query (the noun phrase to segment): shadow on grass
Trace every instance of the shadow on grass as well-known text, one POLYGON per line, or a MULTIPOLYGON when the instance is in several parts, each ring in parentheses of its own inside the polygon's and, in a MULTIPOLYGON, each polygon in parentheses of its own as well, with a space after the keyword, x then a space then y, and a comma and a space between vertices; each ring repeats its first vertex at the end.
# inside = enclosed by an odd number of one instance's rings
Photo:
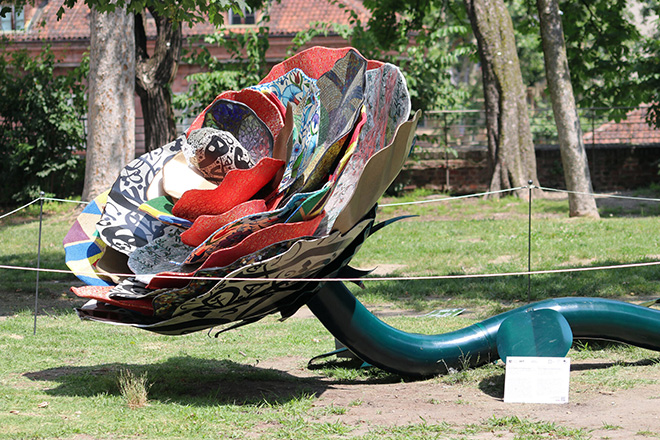
POLYGON ((617 360, 617 361, 596 362, 575 364, 571 365, 571 371, 576 371, 597 370, 611 368, 616 366, 623 367, 635 367, 652 366, 657 364, 660 362, 660 358, 649 358, 631 362, 617 360))
POLYGON ((483 393, 492 397, 500 399, 503 399, 504 393, 505 373, 497 373, 490 376, 486 377, 479 382, 478 387, 483 393))
MULTIPOLYGON (((651 217, 660 215, 660 203, 652 200, 631 199, 609 198, 596 198, 598 210, 601 217, 651 217)), ((659 198, 657 190, 647 189, 641 189, 633 192, 632 197, 657 199, 659 198)))
POLYGON ((182 356, 169 358, 166 362, 155 364, 130 364, 114 363, 83 367, 59 367, 23 374, 33 381, 56 382, 60 384, 45 393, 57 396, 77 396, 90 397, 103 394, 120 395, 118 379, 121 370, 130 370, 135 376, 146 375, 149 385, 149 399, 198 406, 216 405, 222 403, 241 405, 257 404, 266 402, 279 404, 305 396, 319 396, 331 383, 314 378, 299 378, 278 370, 240 364, 229 360, 212 360, 193 357, 182 356))
POLYGON ((25 373, 24 376, 34 381, 56 382, 60 384, 45 391, 49 395, 59 396, 75 396, 90 397, 103 394, 120 395, 118 380, 120 371, 129 370, 136 376, 146 375, 149 385, 149 401, 174 402, 184 405, 205 406, 223 404, 244 405, 267 404, 281 404, 304 397, 319 397, 330 387, 338 383, 346 384, 387 383, 400 381, 400 377, 384 373, 374 373, 373 378, 346 380, 339 378, 325 378, 319 377, 301 378, 276 369, 241 364, 230 360, 216 360, 185 356, 177 356, 157 364, 131 364, 115 363, 90 366, 70 367, 66 366, 25 373))

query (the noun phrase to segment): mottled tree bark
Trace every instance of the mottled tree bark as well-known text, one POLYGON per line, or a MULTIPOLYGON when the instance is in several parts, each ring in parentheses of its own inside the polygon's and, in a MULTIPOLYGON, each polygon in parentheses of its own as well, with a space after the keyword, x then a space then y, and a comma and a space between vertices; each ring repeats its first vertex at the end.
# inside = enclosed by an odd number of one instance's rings
POLYGON ((135 31, 136 51, 136 73, 135 82, 137 94, 139 95, 144 119, 146 152, 167 144, 177 136, 174 114, 171 99, 170 84, 175 78, 180 57, 182 42, 182 23, 174 23, 171 19, 160 16, 154 11, 150 10, 156 24, 157 34, 153 53, 150 57, 147 51, 146 22, 146 14, 136 15, 135 31))
POLYGON ((104 191, 109 189, 123 167, 135 157, 135 111, 134 106, 135 50, 133 38, 127 37, 133 34, 133 16, 122 9, 117 9, 113 12, 101 13, 92 7, 90 21, 91 35, 90 58, 90 69, 88 79, 88 126, 85 179, 82 200, 91 200, 104 191))
POLYGON ((572 87, 559 8, 556 0, 537 0, 537 6, 539 14, 546 75, 552 103, 554 117, 557 127, 560 150, 566 185, 569 192, 569 216, 583 216, 599 218, 597 207, 594 199, 587 158, 572 87))
MULTIPOLYGON (((491 174, 490 191, 495 191, 526 186, 529 180, 538 185, 535 154, 530 127, 528 111, 525 99, 525 90, 520 69, 511 19, 503 0, 464 0, 473 31, 476 37, 481 65, 486 109, 489 163, 491 174)), ((519 190, 518 195, 524 197, 529 193, 519 190)))

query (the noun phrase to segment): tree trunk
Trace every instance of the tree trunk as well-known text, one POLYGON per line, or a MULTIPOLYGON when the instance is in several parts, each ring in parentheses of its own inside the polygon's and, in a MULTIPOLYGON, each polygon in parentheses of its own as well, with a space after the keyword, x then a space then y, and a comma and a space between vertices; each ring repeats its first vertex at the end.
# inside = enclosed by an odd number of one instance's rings
MULTIPOLYGON (((530 128, 528 111, 525 99, 525 90, 522 79, 511 19, 503 0, 464 0, 472 28, 477 41, 481 66, 486 109, 489 166, 491 173, 490 191, 494 191, 527 186, 529 180, 538 185, 535 153, 530 128)), ((518 196, 527 197, 528 191, 518 191, 518 196)))
POLYGON ((571 83, 561 20, 557 0, 537 0, 537 8, 539 14, 546 75, 552 103, 554 117, 557 127, 562 162, 566 185, 569 192, 569 216, 583 216, 599 218, 597 207, 594 199, 587 158, 584 146, 580 124, 571 83))
POLYGON ((83 200, 91 200, 111 186, 123 167, 135 157, 135 116, 134 101, 135 49, 133 39, 125 36, 133 34, 133 16, 118 8, 113 12, 101 13, 92 7, 90 22, 91 37, 90 54, 90 69, 88 79, 88 126, 85 179, 83 194, 83 200))
POLYGON ((136 90, 140 98, 144 120, 146 152, 160 147, 174 140, 177 134, 171 98, 170 84, 175 78, 180 57, 182 42, 182 23, 173 23, 171 19, 160 16, 154 11, 150 10, 156 24, 157 33, 153 55, 149 56, 147 51, 146 22, 146 14, 136 15, 135 35, 136 47, 136 73, 135 80, 136 90))

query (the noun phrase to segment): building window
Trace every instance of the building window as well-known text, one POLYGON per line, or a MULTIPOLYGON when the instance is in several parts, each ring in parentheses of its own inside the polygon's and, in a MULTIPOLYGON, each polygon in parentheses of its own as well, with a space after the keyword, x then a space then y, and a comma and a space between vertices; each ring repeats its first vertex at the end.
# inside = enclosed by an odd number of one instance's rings
POLYGON ((237 13, 230 9, 228 12, 228 24, 233 26, 244 25, 256 25, 256 12, 250 12, 245 9, 247 8, 242 8, 242 15, 237 13))
POLYGON ((0 5, 0 31, 7 31, 24 30, 25 26, 24 11, 22 7, 18 7, 13 5, 0 5))

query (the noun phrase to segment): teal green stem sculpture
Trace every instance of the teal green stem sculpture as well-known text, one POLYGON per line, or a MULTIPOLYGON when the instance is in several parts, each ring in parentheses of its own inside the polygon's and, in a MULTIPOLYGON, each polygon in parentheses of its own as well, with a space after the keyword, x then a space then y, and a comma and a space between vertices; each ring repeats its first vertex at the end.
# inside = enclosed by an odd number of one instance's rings
POLYGON ((568 322, 576 339, 597 339, 621 342, 653 350, 660 351, 660 311, 609 299, 576 297, 545 300, 498 315, 460 330, 438 335, 425 335, 406 332, 393 328, 376 317, 363 306, 341 282, 329 282, 306 304, 331 333, 342 343, 364 361, 388 371, 406 376, 421 377, 445 373, 448 369, 482 365, 498 359, 497 333, 503 321, 514 314, 526 313, 531 310, 551 309, 560 313, 568 322))

